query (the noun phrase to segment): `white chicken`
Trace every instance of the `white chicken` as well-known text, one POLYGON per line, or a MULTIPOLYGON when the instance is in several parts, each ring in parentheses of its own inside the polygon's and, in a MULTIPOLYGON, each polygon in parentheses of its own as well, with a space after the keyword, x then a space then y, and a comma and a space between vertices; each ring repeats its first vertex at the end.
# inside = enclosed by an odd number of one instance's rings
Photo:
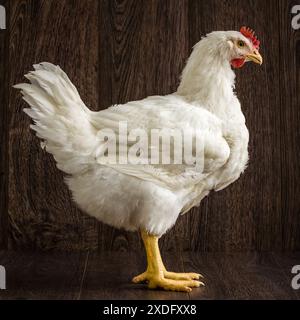
MULTIPOLYGON (((55 157, 58 168, 67 174, 66 181, 73 195, 75 201, 82 210, 101 221, 117 228, 124 228, 129 231, 140 231, 146 250, 148 267, 145 272, 133 278, 134 283, 147 282, 149 287, 188 292, 202 284, 199 273, 176 273, 167 271, 163 264, 158 245, 158 239, 174 225, 180 213, 184 213, 197 204, 212 190, 221 190, 236 180, 245 169, 248 159, 248 141, 249 135, 239 101, 234 92, 235 75, 232 69, 242 67, 248 60, 262 65, 262 58, 258 51, 259 43, 252 30, 244 27, 239 31, 223 31, 210 33, 195 45, 192 53, 184 69, 177 92, 164 96, 152 96, 145 99, 111 107, 98 112, 91 112, 82 101, 76 89, 67 76, 60 68, 49 63, 34 65, 35 70, 25 76, 31 83, 24 83, 14 86, 21 90, 24 99, 31 107, 23 110, 35 121, 31 127, 43 141, 42 146, 55 157), (190 129, 194 132, 193 138, 202 136, 203 144, 201 157, 205 160, 202 169, 194 165, 155 164, 107 163, 100 161, 107 142, 99 133, 103 130, 119 133, 119 122, 126 122, 129 129, 142 128, 146 133, 155 128, 190 129)), ((119 136, 117 143, 120 146, 124 136, 119 136)))

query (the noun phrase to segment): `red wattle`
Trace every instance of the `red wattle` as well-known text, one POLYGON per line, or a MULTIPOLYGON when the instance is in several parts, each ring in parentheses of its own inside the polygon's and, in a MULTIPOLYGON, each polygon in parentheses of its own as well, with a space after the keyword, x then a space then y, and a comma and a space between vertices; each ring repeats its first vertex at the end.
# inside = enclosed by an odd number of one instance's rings
POLYGON ((231 60, 231 65, 235 68, 241 68, 245 63, 245 59, 243 58, 239 59, 235 59, 231 60))

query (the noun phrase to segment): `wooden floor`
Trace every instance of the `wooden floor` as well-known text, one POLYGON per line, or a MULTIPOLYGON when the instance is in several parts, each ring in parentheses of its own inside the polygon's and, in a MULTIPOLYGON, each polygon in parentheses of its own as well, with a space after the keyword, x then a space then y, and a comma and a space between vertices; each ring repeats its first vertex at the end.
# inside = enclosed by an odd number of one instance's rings
POLYGON ((0 299, 131 299, 185 299, 189 300, 196 299, 300 299, 300 291, 293 290, 290 285, 292 277, 291 270, 292 266, 300 263, 300 253, 286 254, 263 253, 233 254, 209 253, 199 254, 186 253, 182 255, 175 253, 164 254, 165 262, 168 268, 177 271, 199 271, 205 276, 205 287, 195 289, 189 294, 146 289, 145 285, 135 285, 130 283, 131 278, 145 269, 144 253, 117 253, 98 254, 93 252, 49 254, 33 254, 17 252, 0 252, 0 264, 5 266, 7 275, 7 290, 0 290, 0 299))

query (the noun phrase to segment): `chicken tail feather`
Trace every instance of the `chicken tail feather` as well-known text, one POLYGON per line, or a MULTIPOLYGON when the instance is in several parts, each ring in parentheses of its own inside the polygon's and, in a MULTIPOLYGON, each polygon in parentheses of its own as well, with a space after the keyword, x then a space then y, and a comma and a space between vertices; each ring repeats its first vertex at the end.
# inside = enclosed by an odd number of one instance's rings
POLYGON ((91 123, 90 118, 91 112, 85 105, 81 99, 76 88, 61 68, 50 63, 42 63, 34 65, 34 71, 30 72, 25 76, 31 83, 22 83, 14 86, 14 88, 20 89, 24 100, 29 104, 30 108, 25 108, 24 112, 33 119, 34 123, 31 127, 42 141, 41 146, 54 156, 58 168, 68 174, 76 174, 86 169, 93 160, 96 143, 96 135, 97 131, 91 123))

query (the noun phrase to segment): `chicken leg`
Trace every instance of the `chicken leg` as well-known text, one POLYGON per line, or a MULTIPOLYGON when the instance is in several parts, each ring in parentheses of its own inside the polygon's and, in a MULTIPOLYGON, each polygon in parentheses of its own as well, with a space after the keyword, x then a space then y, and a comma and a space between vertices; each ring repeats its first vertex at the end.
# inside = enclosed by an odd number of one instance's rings
POLYGON ((193 287, 198 287, 205 284, 197 280, 203 276, 197 273, 179 273, 171 272, 167 271, 164 265, 161 257, 158 242, 159 237, 149 234, 145 231, 141 231, 142 239, 145 247, 147 258, 147 270, 143 273, 133 278, 132 280, 134 283, 138 283, 146 281, 150 290, 158 287, 167 290, 176 291, 191 292, 193 287))

